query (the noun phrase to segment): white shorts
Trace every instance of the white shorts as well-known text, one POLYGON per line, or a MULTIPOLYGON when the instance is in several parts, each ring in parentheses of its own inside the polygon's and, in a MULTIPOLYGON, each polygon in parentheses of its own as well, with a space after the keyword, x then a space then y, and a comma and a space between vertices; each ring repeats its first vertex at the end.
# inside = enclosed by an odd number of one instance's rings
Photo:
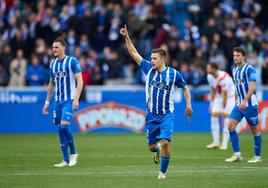
POLYGON ((212 113, 219 113, 223 112, 227 114, 230 114, 235 104, 235 98, 233 95, 232 97, 228 97, 227 99, 227 103, 225 109, 223 109, 223 100, 222 98, 218 98, 216 97, 213 102, 211 110, 212 113))

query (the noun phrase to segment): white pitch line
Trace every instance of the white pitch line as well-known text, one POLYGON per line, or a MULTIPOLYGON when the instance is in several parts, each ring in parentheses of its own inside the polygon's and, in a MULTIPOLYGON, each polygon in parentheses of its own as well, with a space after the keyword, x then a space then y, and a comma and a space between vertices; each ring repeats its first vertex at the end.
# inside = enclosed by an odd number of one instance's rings
MULTIPOLYGON (((124 176, 127 174, 134 174, 144 176, 144 171, 120 171, 98 172, 94 171, 96 172, 62 172, 64 173, 56 172, 58 173, 50 172, 42 172, 36 173, 38 172, 32 173, 10 173, 0 174, 0 177, 13 176, 60 176, 64 175, 69 176, 77 176, 96 175, 110 175, 108 176, 119 175, 124 176)), ((201 170, 196 169, 192 170, 169 170, 168 173, 213 173, 218 172, 222 173, 237 172, 268 172, 268 168, 245 168, 243 169, 225 169, 219 170, 221 169, 201 170)), ((157 174, 157 172, 155 171, 146 171, 146 174, 157 174)))

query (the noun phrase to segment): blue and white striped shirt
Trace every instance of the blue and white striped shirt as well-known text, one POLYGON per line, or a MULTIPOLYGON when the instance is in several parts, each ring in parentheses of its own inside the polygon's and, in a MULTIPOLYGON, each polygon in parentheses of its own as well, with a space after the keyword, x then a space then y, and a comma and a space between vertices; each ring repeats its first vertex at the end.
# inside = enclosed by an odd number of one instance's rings
POLYGON ((54 91, 55 101, 65 101, 74 99, 76 89, 76 85, 75 74, 79 73, 81 72, 81 68, 78 61, 75 57, 67 56, 65 56, 61 61, 56 58, 51 61, 50 68, 50 77, 54 79, 54 91))
MULTIPOLYGON (((236 105, 239 106, 245 98, 249 90, 250 86, 250 82, 256 82, 256 72, 255 68, 251 65, 247 63, 245 63, 240 67, 234 66, 232 70, 234 82, 235 83, 236 91, 237 98, 236 105)), ((254 93, 248 101, 246 105, 247 106, 254 106, 258 105, 258 103, 255 91, 254 92, 254 93)))
POLYGON ((166 67, 166 68, 163 72, 159 72, 155 69, 153 69, 151 63, 148 61, 143 59, 140 65, 141 68, 146 75, 146 87, 145 85, 146 93, 146 100, 147 104, 146 106, 147 112, 150 112, 156 114, 163 114, 172 113, 174 110, 174 105, 173 96, 175 88, 176 87, 180 88, 184 88, 186 86, 186 82, 183 79, 179 72, 174 69, 170 67, 166 67))

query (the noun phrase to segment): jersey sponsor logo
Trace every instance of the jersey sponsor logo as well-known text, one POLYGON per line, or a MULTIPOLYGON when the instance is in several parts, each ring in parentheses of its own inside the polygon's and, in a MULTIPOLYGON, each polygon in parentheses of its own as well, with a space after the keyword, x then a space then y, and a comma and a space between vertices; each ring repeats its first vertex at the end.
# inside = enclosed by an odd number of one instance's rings
POLYGON ((124 128, 128 129, 134 132, 142 132, 145 125, 145 111, 129 106, 123 105, 113 102, 109 102, 101 105, 92 106, 82 110, 74 114, 74 119, 77 125, 81 131, 85 132, 90 131, 94 129, 105 128, 105 127, 124 128))
POLYGON ((58 78, 67 77, 67 72, 65 71, 59 71, 53 74, 54 79, 55 78, 58 78))
POLYGON ((234 80, 235 85, 245 84, 245 80, 243 79, 238 79, 234 80))
POLYGON ((163 83, 158 82, 154 80, 152 80, 150 84, 150 86, 153 86, 159 89, 166 90, 170 89, 169 88, 169 85, 167 85, 163 83))

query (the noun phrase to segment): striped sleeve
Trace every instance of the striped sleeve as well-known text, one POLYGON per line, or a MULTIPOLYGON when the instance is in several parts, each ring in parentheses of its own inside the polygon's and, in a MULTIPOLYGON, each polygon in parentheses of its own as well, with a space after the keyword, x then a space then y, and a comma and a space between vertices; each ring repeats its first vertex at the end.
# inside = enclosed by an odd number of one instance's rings
POLYGON ((178 88, 182 88, 183 89, 187 84, 186 83, 179 72, 177 71, 175 72, 176 76, 175 84, 178 88))
POLYGON ((144 59, 142 59, 140 66, 140 67, 145 74, 147 75, 149 71, 152 67, 151 63, 148 61, 144 59))

